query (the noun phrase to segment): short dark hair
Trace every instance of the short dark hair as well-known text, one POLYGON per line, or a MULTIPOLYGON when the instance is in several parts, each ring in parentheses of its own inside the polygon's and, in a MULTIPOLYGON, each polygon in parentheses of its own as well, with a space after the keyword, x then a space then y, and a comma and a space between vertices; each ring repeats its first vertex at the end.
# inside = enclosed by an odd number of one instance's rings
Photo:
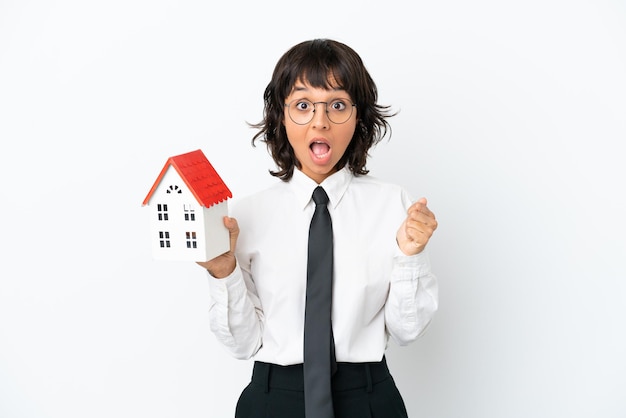
POLYGON ((259 130, 252 139, 253 146, 258 139, 265 143, 278 168, 276 171, 269 170, 271 174, 285 181, 289 180, 293 174, 294 167, 301 167, 290 144, 283 124, 285 99, 290 95, 294 86, 297 81, 306 82, 315 88, 342 88, 348 93, 356 105, 358 120, 353 137, 343 156, 335 168, 338 170, 347 165, 354 175, 364 175, 368 173, 366 166, 369 149, 385 137, 388 131, 391 136, 391 127, 386 119, 394 115, 389 112, 390 107, 377 104, 378 92, 374 82, 358 54, 350 47, 340 42, 328 39, 315 39, 297 44, 287 51, 277 62, 271 80, 264 91, 264 116, 262 122, 249 125, 259 130), (332 81, 339 85, 331 85, 332 81))

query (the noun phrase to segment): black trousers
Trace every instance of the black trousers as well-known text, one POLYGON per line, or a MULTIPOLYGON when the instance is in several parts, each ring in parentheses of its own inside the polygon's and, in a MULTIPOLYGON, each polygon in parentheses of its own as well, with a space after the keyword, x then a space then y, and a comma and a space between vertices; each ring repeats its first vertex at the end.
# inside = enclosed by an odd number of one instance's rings
MULTIPOLYGON (((338 367, 332 381, 335 418, 408 418, 404 402, 388 369, 385 358, 381 362, 367 363, 338 363, 338 367)), ((303 370, 302 365, 282 366, 256 361, 254 365, 251 381, 243 391, 237 403, 235 418, 304 418, 303 370)))

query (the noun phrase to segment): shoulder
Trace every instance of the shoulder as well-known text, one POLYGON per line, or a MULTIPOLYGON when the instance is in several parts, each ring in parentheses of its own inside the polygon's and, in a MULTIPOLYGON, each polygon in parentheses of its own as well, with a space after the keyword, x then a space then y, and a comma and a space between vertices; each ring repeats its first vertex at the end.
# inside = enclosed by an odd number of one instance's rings
POLYGON ((264 189, 242 197, 233 200, 230 205, 231 211, 231 216, 236 217, 243 217, 261 213, 267 210, 274 210, 280 202, 285 200, 290 193, 286 183, 282 181, 277 181, 277 182, 264 189))
POLYGON ((406 200, 411 200, 410 194, 403 186, 366 174, 368 175, 354 176, 351 183, 350 188, 352 188, 358 193, 366 193, 371 196, 375 196, 378 198, 393 199, 391 200, 399 199, 403 201, 406 200))

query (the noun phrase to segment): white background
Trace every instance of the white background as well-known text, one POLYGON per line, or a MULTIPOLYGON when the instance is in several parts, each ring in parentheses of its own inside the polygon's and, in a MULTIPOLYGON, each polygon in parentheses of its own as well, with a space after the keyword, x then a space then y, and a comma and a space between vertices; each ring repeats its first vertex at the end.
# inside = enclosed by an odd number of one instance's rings
POLYGON ((201 148, 238 198, 274 182, 267 170, 274 167, 263 145, 250 146, 253 131, 245 123, 261 120, 263 91, 279 56, 298 41, 326 36, 348 43, 360 53, 378 85, 381 102, 401 111, 392 121, 394 135, 372 151, 371 174, 403 185, 417 197, 426 195, 441 224, 430 246, 432 264, 440 280, 440 310, 427 333, 410 347, 389 346, 388 359, 412 418, 626 417, 626 247, 624 142, 626 138, 626 3, 617 0, 425 1, 264 1, 232 2, 141 0, 76 1, 0 0, 0 243, 0 416, 6 418, 93 417, 232 417, 237 397, 249 379, 252 362, 232 359, 209 332, 206 275, 195 263, 153 262, 149 249, 147 208, 140 206, 167 157, 201 148))

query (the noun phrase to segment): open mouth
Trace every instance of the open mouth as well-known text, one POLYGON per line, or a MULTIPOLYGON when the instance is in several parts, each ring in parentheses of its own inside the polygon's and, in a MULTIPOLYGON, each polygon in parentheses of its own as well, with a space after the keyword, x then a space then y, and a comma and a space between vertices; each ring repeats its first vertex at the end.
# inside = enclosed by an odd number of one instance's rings
POLYGON ((312 152, 316 158, 323 158, 328 154, 330 150, 330 146, 326 143, 321 141, 315 141, 311 143, 310 148, 312 152))

